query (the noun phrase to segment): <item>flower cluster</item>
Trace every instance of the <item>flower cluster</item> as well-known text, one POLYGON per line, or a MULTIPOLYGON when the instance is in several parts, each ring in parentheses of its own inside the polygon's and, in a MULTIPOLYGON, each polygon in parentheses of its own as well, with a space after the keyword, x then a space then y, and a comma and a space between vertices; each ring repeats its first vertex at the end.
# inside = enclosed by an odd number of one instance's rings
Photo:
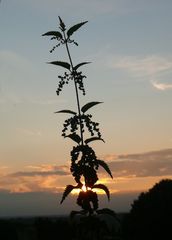
POLYGON ((84 78, 86 78, 86 76, 82 74, 81 70, 80 72, 79 72, 75 70, 75 71, 70 72, 68 73, 66 72, 65 71, 63 76, 59 75, 58 78, 60 79, 57 90, 56 91, 57 95, 59 95, 62 90, 62 89, 64 85, 69 83, 70 80, 74 80, 75 82, 78 86, 79 90, 81 90, 83 94, 84 95, 85 95, 85 91, 83 81, 84 78))
POLYGON ((83 114, 81 115, 75 115, 72 117, 64 121, 66 122, 63 125, 62 136, 65 137, 67 136, 67 132, 68 130, 72 133, 76 133, 76 132, 79 128, 81 125, 81 130, 83 134, 85 131, 85 127, 87 128, 91 135, 92 136, 98 135, 96 136, 100 138, 101 138, 101 134, 99 128, 98 129, 99 123, 95 122, 94 122, 91 120, 92 116, 91 114, 83 114), (71 127, 70 128, 70 129, 67 128, 71 127))
POLYGON ((81 71, 74 71, 73 70, 72 75, 75 81, 78 85, 79 90, 81 90, 83 94, 84 95, 85 95, 85 91, 83 81, 84 77, 85 79, 86 77, 84 74, 83 76, 81 71))
POLYGON ((69 79, 70 81, 72 77, 71 76, 71 75, 66 72, 65 71, 64 76, 60 76, 59 74, 58 78, 60 79, 57 90, 56 91, 57 95, 61 94, 60 93, 60 90, 61 92, 64 85, 69 83, 69 79))
POLYGON ((72 40, 69 38, 65 40, 64 38, 60 37, 56 36, 58 37, 55 36, 51 38, 51 40, 55 40, 59 42, 59 43, 54 46, 53 47, 50 51, 51 54, 55 49, 61 45, 66 44, 66 41, 68 43, 72 43, 77 46, 78 46, 78 43, 73 40, 72 40))

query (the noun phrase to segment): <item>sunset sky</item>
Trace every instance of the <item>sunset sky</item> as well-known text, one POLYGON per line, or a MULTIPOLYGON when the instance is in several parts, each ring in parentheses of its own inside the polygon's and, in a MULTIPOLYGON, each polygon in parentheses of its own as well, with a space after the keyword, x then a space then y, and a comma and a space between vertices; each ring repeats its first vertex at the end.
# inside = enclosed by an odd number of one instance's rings
POLYGON ((90 111, 96 121, 100 122, 100 127, 105 143, 101 142, 90 144, 95 150, 98 157, 108 162, 114 177, 113 181, 101 168, 99 172, 100 180, 109 187, 112 195, 110 204, 103 195, 100 195, 102 206, 110 207, 118 211, 128 211, 133 200, 142 191, 146 191, 162 178, 172 178, 172 30, 171 26, 172 18, 172 0, 167 0, 69 0, 1 0, 0 5, 0 216, 39 214, 60 214, 67 213, 78 207, 75 205, 76 195, 71 195, 61 207, 59 203, 62 192, 66 185, 74 183, 69 171, 70 163, 70 153, 73 143, 70 139, 64 139, 60 136, 66 114, 54 114, 54 112, 63 109, 76 110, 74 87, 72 83, 65 87, 59 97, 55 94, 58 83, 58 76, 63 70, 45 63, 57 60, 68 61, 64 47, 59 48, 52 53, 48 52, 55 44, 49 38, 40 36, 46 32, 52 30, 58 30, 58 15, 62 18, 68 27, 83 21, 88 21, 73 37, 79 43, 78 47, 72 45, 70 49, 75 64, 89 60, 92 63, 82 68, 83 72, 88 77, 85 81, 86 96, 81 96, 81 105, 91 101, 100 101, 104 102, 90 111))

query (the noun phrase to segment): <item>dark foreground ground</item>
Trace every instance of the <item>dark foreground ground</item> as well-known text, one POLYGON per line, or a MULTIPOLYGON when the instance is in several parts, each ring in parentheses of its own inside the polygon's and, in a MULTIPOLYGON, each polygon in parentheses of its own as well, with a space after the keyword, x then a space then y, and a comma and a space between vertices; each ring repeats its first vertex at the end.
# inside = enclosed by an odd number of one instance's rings
POLYGON ((100 240, 102 239, 121 239, 121 237, 119 238, 120 232, 121 231, 119 222, 123 223, 122 222, 126 214, 117 214, 118 219, 116 221, 112 218, 102 219, 95 224, 95 222, 87 221, 83 222, 77 217, 71 221, 69 217, 64 216, 58 217, 36 217, 16 218, 0 219, 0 239, 5 240, 54 240, 61 239, 65 240, 84 239, 90 239, 95 238, 96 234, 100 240), (93 234, 88 234, 89 230, 91 225, 91 230, 93 234), (81 234, 83 236, 81 239, 81 234))

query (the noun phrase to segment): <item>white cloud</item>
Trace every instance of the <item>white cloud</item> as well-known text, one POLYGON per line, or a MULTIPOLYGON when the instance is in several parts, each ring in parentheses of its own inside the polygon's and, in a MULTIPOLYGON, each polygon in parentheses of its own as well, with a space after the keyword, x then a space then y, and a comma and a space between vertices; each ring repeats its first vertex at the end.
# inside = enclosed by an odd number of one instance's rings
POLYGON ((172 89, 172 84, 163 83, 159 83, 152 81, 152 84, 156 89, 161 90, 165 90, 172 89))
POLYGON ((133 56, 112 57, 110 57, 110 64, 109 64, 112 68, 119 69, 123 70, 129 73, 133 77, 139 79, 145 79, 149 80, 154 87, 159 90, 165 90, 170 89, 172 88, 172 84, 168 83, 162 83, 160 82, 166 80, 167 76, 169 73, 172 77, 172 59, 159 56, 152 55, 152 56, 139 57, 133 56))
POLYGON ((119 68, 124 69, 133 73, 139 76, 149 76, 167 71, 172 70, 172 60, 167 59, 163 57, 155 56, 138 57, 130 56, 125 56, 127 57, 122 57, 116 60, 113 65, 115 68, 119 68))

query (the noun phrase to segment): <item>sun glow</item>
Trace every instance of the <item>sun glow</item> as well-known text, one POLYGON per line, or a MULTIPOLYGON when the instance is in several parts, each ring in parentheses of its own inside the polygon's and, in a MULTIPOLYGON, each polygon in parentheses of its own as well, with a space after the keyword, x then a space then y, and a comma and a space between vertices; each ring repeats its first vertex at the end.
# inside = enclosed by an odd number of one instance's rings
POLYGON ((80 193, 81 189, 73 189, 71 193, 74 195, 78 195, 80 193))
POLYGON ((77 188, 79 189, 73 189, 72 192, 73 195, 78 195, 81 191, 86 192, 90 190, 97 193, 97 194, 101 194, 101 195, 106 193, 101 189, 95 188, 93 189, 89 187, 86 187, 84 183, 81 189, 77 188))
POLYGON ((83 183, 82 190, 82 191, 87 192, 87 189, 85 185, 83 183))
POLYGON ((77 188, 79 189, 73 189, 72 194, 76 195, 80 194, 78 193, 82 191, 84 192, 88 192, 87 191, 92 189, 90 188, 85 186, 85 184, 83 184, 81 189, 77 188))

